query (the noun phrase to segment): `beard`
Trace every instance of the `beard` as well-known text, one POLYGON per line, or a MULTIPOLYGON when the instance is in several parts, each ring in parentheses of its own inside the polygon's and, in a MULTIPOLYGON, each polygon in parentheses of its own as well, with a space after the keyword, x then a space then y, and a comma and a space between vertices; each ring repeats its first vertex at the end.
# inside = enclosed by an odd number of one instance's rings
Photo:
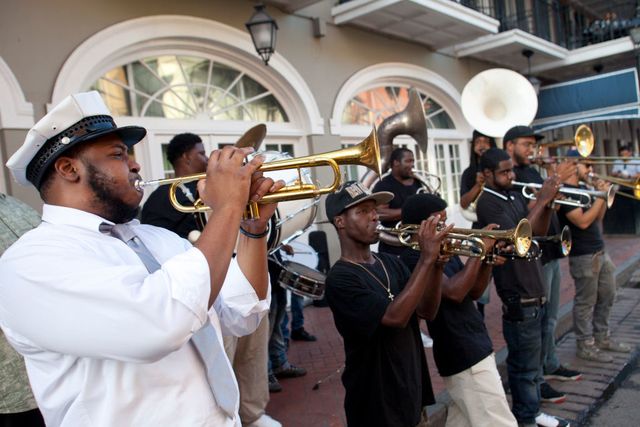
POLYGON ((113 188, 117 185, 114 179, 101 172, 91 164, 84 163, 89 173, 88 179, 88 183, 94 194, 94 198, 93 203, 97 205, 105 218, 115 223, 126 223, 138 216, 139 206, 131 206, 126 203, 114 193, 113 188))

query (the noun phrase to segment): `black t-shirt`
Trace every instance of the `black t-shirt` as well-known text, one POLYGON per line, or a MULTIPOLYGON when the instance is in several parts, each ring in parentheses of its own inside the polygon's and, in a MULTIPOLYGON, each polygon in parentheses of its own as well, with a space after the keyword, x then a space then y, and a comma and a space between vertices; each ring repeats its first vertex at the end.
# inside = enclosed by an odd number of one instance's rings
POLYGON ((477 168, 470 166, 464 170, 461 177, 460 188, 460 197, 461 197, 472 189, 476 182, 477 168))
MULTIPOLYGON (((407 198, 415 194, 422 187, 418 180, 414 180, 413 184, 407 186, 402 183, 389 174, 380 180, 373 188, 373 192, 386 191, 393 193, 394 197, 389 203, 389 209, 398 209, 402 208, 407 198)), ((403 252, 404 246, 392 246, 380 241, 378 251, 380 252, 389 253, 396 255, 398 255, 403 252)), ((383 221, 382 224, 386 227, 392 227, 396 225, 397 221, 383 221)))
MULTIPOLYGON (((517 181, 525 183, 533 183, 542 184, 544 180, 538 171, 534 168, 530 166, 517 166, 513 168, 517 181)), ((539 245, 542 252, 541 261, 543 265, 552 260, 564 257, 562 253, 561 246, 558 242, 540 242, 539 245)), ((560 233, 562 228, 558 216, 556 212, 552 212, 550 225, 547 236, 552 236, 560 233)), ((521 190, 518 186, 517 188, 521 190)))
MULTIPOLYGON (((356 265, 339 259, 329 272, 326 281, 326 299, 332 311, 336 326, 343 339, 346 359, 342 379, 346 392, 344 405, 348 426, 385 427, 414 427, 420 420, 423 406, 435 403, 417 318, 415 312, 405 328, 393 328, 382 325, 381 321, 390 302, 384 286, 372 277, 372 273, 386 286, 386 276, 379 261, 372 266, 356 265)), ((396 257, 386 254, 378 254, 379 259, 384 263, 389 276, 391 293, 398 295, 407 283, 410 273, 405 265, 396 257)))
MULTIPOLYGON (((572 238, 572 245, 569 257, 596 253, 604 249, 604 243, 601 230, 597 220, 592 222, 586 229, 582 229, 574 225, 565 215, 575 209, 584 209, 580 207, 561 205, 559 212, 559 217, 562 225, 569 225, 572 238)), ((564 187, 584 189, 584 186, 576 186, 565 184, 564 187)))
MULTIPOLYGON (((470 368, 492 353, 492 344, 483 319, 468 293, 460 304, 443 296, 435 320, 426 322, 433 341, 433 349, 434 359, 440 375, 444 377, 451 376, 470 368)), ((406 247, 400 258, 412 271, 414 269, 420 256, 420 252, 406 247)), ((450 278, 462 270, 464 265, 458 256, 453 256, 444 268, 444 274, 450 278)))
MULTIPOLYGON (((191 213, 183 213, 176 210, 172 205, 170 201, 169 194, 170 185, 162 185, 153 192, 143 206, 141 214, 141 222, 147 224, 158 226, 172 231, 184 238, 187 238, 189 233, 194 230, 200 230, 201 226, 197 223, 195 214, 191 213)), ((181 189, 177 188, 176 195, 177 200, 184 205, 189 206, 193 204, 185 195, 181 189)), ((194 200, 198 198, 197 193, 197 182, 193 181, 185 184, 192 194, 194 200)))
MULTIPOLYGON (((514 296, 522 298, 539 298, 545 295, 540 260, 529 261, 523 258, 507 259, 503 266, 492 268, 497 291, 503 302, 514 296)), ((528 215, 527 200, 518 191, 501 191, 491 190, 499 193, 502 197, 493 194, 485 189, 478 201, 477 205, 478 221, 482 227, 492 223, 500 224, 500 230, 508 230, 516 227, 519 221, 528 215)))

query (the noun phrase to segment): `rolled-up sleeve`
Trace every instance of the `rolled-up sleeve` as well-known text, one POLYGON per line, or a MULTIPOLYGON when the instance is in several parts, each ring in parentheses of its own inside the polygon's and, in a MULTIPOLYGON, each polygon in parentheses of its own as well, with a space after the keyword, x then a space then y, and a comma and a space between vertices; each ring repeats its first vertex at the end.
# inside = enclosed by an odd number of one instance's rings
POLYGON ((259 299, 253 287, 241 270, 235 258, 231 262, 223 285, 219 295, 214 304, 211 310, 215 310, 219 318, 223 335, 228 336, 242 336, 247 335, 256 330, 262 319, 269 309, 271 296, 270 288, 267 291, 267 296, 263 301, 259 299))

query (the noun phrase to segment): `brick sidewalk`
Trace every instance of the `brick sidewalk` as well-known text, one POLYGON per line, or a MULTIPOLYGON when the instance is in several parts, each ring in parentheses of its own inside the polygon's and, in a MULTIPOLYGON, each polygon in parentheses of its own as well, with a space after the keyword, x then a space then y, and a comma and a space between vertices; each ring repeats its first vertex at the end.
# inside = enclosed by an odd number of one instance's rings
MULTIPOLYGON (((272 394, 267 412, 282 423, 286 427, 321 427, 330 426, 341 427, 346 425, 343 407, 344 392, 339 375, 334 373, 344 364, 344 355, 342 341, 334 326, 330 309, 310 306, 305 309, 305 328, 318 337, 318 342, 292 342, 289 352, 289 360, 294 364, 305 368, 309 371, 306 377, 282 380, 283 392, 272 394), (317 389, 313 391, 313 387, 319 380, 324 380, 317 389)), ((640 253, 640 239, 636 236, 605 236, 606 246, 612 259, 617 266, 623 265, 640 253)), ((501 304, 492 285, 491 303, 485 307, 485 320, 497 353, 505 347, 501 326, 501 304)), ((561 290, 561 307, 571 302, 574 294, 573 283, 568 271, 568 260, 562 259, 561 264, 562 275, 561 290)), ((430 349, 426 349, 433 387, 439 402, 445 398, 443 383, 435 367, 430 349)), ((551 408, 545 407, 550 412, 559 411, 572 414, 580 414, 578 405, 593 405, 585 401, 585 396, 578 395, 574 400, 570 399, 564 405, 555 405, 551 408)), ((574 358, 574 350, 570 336, 562 341, 558 352, 562 363, 582 367, 574 358)), ((595 386, 589 381, 577 383, 583 388, 606 388, 601 381, 595 386)), ((615 312, 612 316, 612 325, 618 311, 616 302, 615 312)), ((618 371, 619 367, 616 363, 616 369, 608 373, 612 375, 618 371)), ((578 415, 569 418, 578 419, 578 415)), ((640 337, 634 343, 640 342, 640 337)), ((564 391, 564 387, 557 387, 564 391)))

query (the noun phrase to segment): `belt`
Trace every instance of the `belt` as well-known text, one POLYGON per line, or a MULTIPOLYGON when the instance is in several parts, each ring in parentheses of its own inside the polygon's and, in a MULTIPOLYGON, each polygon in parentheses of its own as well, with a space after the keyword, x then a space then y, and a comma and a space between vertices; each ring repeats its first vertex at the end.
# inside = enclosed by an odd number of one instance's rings
POLYGON ((545 304, 546 302, 546 297, 542 296, 544 297, 534 298, 530 298, 524 299, 524 298, 520 300, 520 305, 523 307, 537 306, 541 306, 545 304))

